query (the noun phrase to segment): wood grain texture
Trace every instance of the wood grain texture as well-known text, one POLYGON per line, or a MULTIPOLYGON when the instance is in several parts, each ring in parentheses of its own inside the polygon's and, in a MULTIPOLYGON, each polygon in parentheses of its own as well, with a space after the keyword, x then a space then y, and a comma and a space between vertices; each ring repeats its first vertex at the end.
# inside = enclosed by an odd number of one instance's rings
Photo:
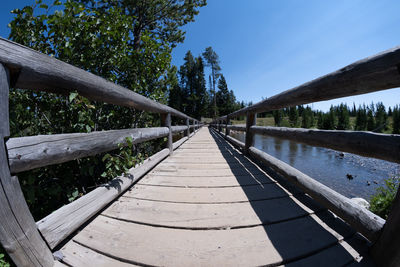
POLYGON ((62 94, 68 94, 75 90, 81 95, 90 99, 102 102, 143 110, 160 113, 170 113, 175 116, 183 118, 190 118, 190 117, 170 107, 154 101, 116 84, 88 72, 24 46, 0 37, 0 62, 7 66, 16 80, 14 87, 24 89, 42 90, 62 94))
POLYGON ((16 173, 24 171, 49 165, 63 163, 68 161, 90 156, 117 149, 119 144, 127 145, 126 138, 131 136, 134 144, 141 143, 146 141, 163 137, 168 135, 168 128, 164 127, 157 128, 143 128, 119 130, 103 131, 88 133, 60 134, 56 135, 43 135, 27 137, 11 138, 6 143, 9 155, 11 173, 16 173))
POLYGON ((175 228, 196 229, 215 229, 240 228, 252 226, 273 224, 313 214, 317 211, 321 211, 324 209, 317 205, 304 194, 282 198, 249 202, 222 204, 195 204, 164 202, 156 202, 125 197, 121 197, 102 213, 103 215, 122 220, 151 225, 175 228), (308 204, 304 205, 298 199, 298 198, 308 204))
POLYGON ((0 240, 1 244, 16 265, 21 266, 53 266, 54 262, 51 252, 37 230, 34 220, 27 205, 19 184, 18 178, 10 174, 6 150, 4 140, 9 134, 8 97, 9 83, 8 71, 0 64, 0 115, 0 204, 0 240))
MULTIPOLYGON (((137 181, 163 160, 169 155, 169 149, 166 148, 155 154, 147 159, 141 164, 129 170, 127 176, 121 176, 116 178, 107 184, 99 187, 71 203, 60 208, 36 223, 41 233, 51 248, 55 247, 61 242, 113 200, 127 190, 131 185, 137 181)), ((184 142, 188 139, 187 138, 183 138, 173 144, 177 148, 184 142)))
POLYGON ((0 117, 0 121, 1 125, 0 130, 0 136, 7 137, 10 135, 9 122, 9 96, 10 80, 9 73, 8 69, 1 64, 0 65, 0 117))
POLYGON ((271 184, 253 185, 246 186, 245 190, 240 187, 203 188, 160 187, 141 185, 137 185, 133 188, 125 193, 124 196, 140 199, 169 202, 190 203, 232 203, 253 201, 286 197, 292 195, 275 183, 269 183, 271 184))
POLYGON ((202 187, 206 188, 213 187, 231 187, 236 186, 257 185, 268 183, 275 183, 275 181, 266 175, 247 175, 239 176, 235 175, 227 176, 212 176, 198 177, 189 175, 187 176, 180 176, 178 180, 173 176, 160 176, 153 174, 148 174, 137 184, 160 186, 183 187, 187 188, 192 187, 202 187))
POLYGON ((400 63, 400 45, 373 56, 358 61, 331 73, 266 99, 253 105, 228 114, 231 118, 245 114, 248 112, 257 113, 280 109, 286 107, 333 99, 343 97, 368 93, 386 89, 395 88, 400 86, 400 78, 398 66, 400 63))
POLYGON ((75 242, 69 242, 66 246, 62 248, 61 252, 64 256, 63 261, 70 266, 85 266, 106 267, 133 267, 138 266, 130 263, 126 263, 106 256, 88 248, 81 245, 75 242))
POLYGON ((354 202, 326 186, 320 183, 296 169, 285 163, 252 146, 249 150, 251 156, 262 162, 275 171, 281 174, 291 182, 303 190, 318 202, 332 211, 343 219, 372 242, 375 242, 380 236, 385 220, 374 214, 368 210, 354 203, 354 202))
POLYGON ((238 229, 194 231, 192 230, 172 229, 161 227, 155 227, 122 221, 102 216, 98 216, 95 220, 73 238, 74 241, 92 249, 132 263, 139 263, 143 265, 160 266, 258 266, 281 264, 318 251, 328 246, 334 245, 345 237, 351 236, 354 232, 333 216, 324 219, 329 221, 332 228, 325 224, 317 217, 312 215, 307 217, 271 225, 238 229), (339 234, 331 228, 342 229, 339 234), (314 233, 311 239, 309 233, 314 233))
POLYGON ((51 248, 56 246, 68 236, 76 230, 100 210, 130 187, 135 182, 166 157, 169 155, 169 149, 164 149, 147 159, 140 165, 130 169, 127 176, 121 176, 116 178, 107 184, 97 188, 89 193, 69 204, 64 206, 37 222, 37 226, 51 248))
POLYGON ((290 140, 307 144, 308 145, 323 147, 346 152, 353 153, 368 157, 372 157, 394 162, 400 163, 400 135, 390 134, 382 134, 370 132, 358 131, 321 130, 311 129, 292 128, 282 127, 270 127, 252 126, 250 131, 254 134, 266 135, 290 140))

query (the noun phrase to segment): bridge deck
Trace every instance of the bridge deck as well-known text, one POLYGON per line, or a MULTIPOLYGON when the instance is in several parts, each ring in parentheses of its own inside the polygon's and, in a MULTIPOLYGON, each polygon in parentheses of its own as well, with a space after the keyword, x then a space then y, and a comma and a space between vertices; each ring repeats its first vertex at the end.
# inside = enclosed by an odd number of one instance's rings
MULTIPOLYGON (((348 264, 355 264, 367 250, 367 242, 339 219, 318 205, 306 195, 287 184, 271 172, 263 170, 227 143, 223 138, 206 128, 202 128, 199 132, 151 171, 138 183, 113 203, 87 225, 61 248, 64 263, 74 266, 126 266, 130 265, 163 266, 250 266, 286 264, 290 266, 342 266, 348 264)), ((364 259, 361 263, 367 263, 364 259)))

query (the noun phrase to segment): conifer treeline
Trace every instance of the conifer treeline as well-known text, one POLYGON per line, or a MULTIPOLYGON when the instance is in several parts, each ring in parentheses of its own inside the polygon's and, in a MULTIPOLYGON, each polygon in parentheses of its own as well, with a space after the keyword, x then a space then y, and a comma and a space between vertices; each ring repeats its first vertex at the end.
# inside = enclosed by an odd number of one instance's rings
POLYGON ((387 111, 382 102, 378 102, 377 104, 372 103, 369 105, 360 105, 357 109, 354 103, 352 109, 343 103, 337 106, 332 106, 328 112, 325 112, 313 110, 308 106, 296 106, 274 111, 272 113, 276 127, 277 126, 297 127, 308 128, 346 130, 371 131, 380 133, 383 132, 391 132, 394 134, 400 134, 400 108, 398 104, 392 109, 390 106, 387 111), (351 122, 350 117, 356 118, 351 122))
POLYGON ((228 114, 245 106, 245 102, 237 102, 233 90, 229 90, 226 80, 222 73, 219 64, 218 55, 213 51, 211 47, 207 47, 202 56, 194 57, 189 50, 184 57, 184 63, 177 72, 171 79, 174 85, 170 88, 169 99, 169 106, 181 111, 188 115, 198 119, 202 117, 207 117, 212 118, 216 116, 228 114), (205 66, 210 67, 209 86, 208 91, 205 76, 205 66), (214 88, 216 83, 218 90, 214 88))

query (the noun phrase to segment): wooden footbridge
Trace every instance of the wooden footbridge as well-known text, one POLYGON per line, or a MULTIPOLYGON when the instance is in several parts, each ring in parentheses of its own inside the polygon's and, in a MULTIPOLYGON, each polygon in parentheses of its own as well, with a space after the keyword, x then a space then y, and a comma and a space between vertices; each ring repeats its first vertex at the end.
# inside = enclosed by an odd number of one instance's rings
POLYGON ((271 266, 285 265, 292 266, 400 266, 400 197, 398 193, 391 214, 386 221, 299 171, 253 146, 253 134, 264 134, 400 163, 400 136, 366 132, 328 131, 255 126, 257 113, 301 104, 376 91, 400 86, 400 48, 395 48, 357 62, 335 72, 218 119, 206 127, 194 119, 176 110, 153 101, 108 81, 60 61, 4 39, 0 39, 0 136, 5 141, 0 143, 0 242, 17 266, 271 266), (44 135, 9 139, 8 93, 10 88, 41 90, 63 94, 75 91, 90 99, 161 114, 162 127, 141 128, 85 133, 44 135), (55 211, 38 222, 34 221, 23 196, 16 173, 110 151, 125 143, 125 137, 132 137, 135 144, 154 139, 167 137, 167 148, 163 149, 119 177, 55 211), (246 131, 245 144, 229 136, 231 130, 246 131), (230 125, 230 119, 246 115, 246 126, 230 125), (173 144, 172 135, 183 132, 185 136, 173 144), (182 125, 171 125, 171 115, 183 121, 182 125))

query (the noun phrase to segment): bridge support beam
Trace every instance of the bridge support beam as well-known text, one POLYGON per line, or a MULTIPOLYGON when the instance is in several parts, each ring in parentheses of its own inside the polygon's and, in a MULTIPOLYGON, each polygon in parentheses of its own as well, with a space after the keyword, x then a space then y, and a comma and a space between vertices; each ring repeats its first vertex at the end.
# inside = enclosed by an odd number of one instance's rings
POLYGON ((225 123, 226 121, 225 136, 228 136, 230 133, 230 129, 229 131, 228 126, 230 123, 230 118, 231 117, 227 116, 226 120, 225 123))
POLYGON ((161 118, 163 126, 169 128, 169 131, 167 143, 167 147, 169 150, 171 156, 173 153, 173 147, 172 136, 171 119, 171 113, 163 113, 165 114, 161 114, 161 118))
POLYGON ((400 261, 400 250, 399 252, 400 243, 400 190, 398 190, 390 213, 383 228, 383 230, 379 238, 376 243, 371 247, 371 253, 375 261, 379 266, 383 266, 394 267, 399 265, 400 261))
POLYGON ((248 154, 249 149, 252 145, 253 147, 253 139, 254 135, 250 130, 251 126, 256 125, 256 118, 257 114, 255 113, 247 113, 246 119, 246 123, 245 142, 245 148, 244 150, 245 154, 248 154))
POLYGON ((0 64, 0 242, 8 254, 17 266, 53 266, 54 260, 51 252, 47 245, 38 232, 34 219, 31 214, 25 200, 17 177, 10 174, 5 141, 5 137, 9 137, 9 111, 8 107, 9 87, 9 75, 8 71, 4 66, 0 64))
POLYGON ((188 119, 186 119, 186 124, 187 128, 185 136, 186 135, 189 139, 190 135, 190 120, 188 119))

